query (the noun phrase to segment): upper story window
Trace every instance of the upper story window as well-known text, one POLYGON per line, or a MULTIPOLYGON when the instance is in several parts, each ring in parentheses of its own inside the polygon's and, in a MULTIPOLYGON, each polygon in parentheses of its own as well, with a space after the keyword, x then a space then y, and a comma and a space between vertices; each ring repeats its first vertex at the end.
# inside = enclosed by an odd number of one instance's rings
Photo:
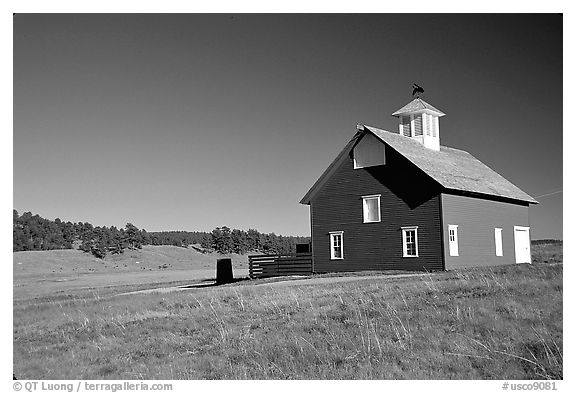
POLYGON ((412 133, 411 132, 411 116, 401 116, 400 119, 400 134, 404 136, 410 137, 412 133))
POLYGON ((437 137, 438 123, 438 117, 432 115, 428 113, 423 113, 423 120, 425 135, 435 137, 437 137))
POLYGON ((343 259, 343 231, 337 231, 335 232, 330 232, 330 249, 331 259, 334 260, 343 259))
POLYGON ((412 227, 402 227, 403 254, 403 257, 418 257, 418 236, 417 232, 418 226, 414 226, 412 227))
POLYGON ((366 133, 354 148, 353 153, 354 169, 383 165, 385 165, 385 147, 383 143, 373 135, 369 133, 366 133))
POLYGON ((363 223, 381 222, 380 207, 380 195, 371 195, 362 197, 363 203, 363 223))
POLYGON ((423 134, 423 119, 421 114, 416 114, 418 115, 413 115, 413 136, 422 136, 423 134))

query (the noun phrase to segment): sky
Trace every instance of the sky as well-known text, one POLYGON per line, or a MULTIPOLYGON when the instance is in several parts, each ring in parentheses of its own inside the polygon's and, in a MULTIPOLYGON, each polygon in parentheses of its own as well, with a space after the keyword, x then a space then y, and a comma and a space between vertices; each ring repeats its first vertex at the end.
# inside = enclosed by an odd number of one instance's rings
POLYGON ((50 219, 123 227, 128 221, 149 231, 174 230, 209 231, 220 225, 287 235, 310 235, 309 209, 298 202, 353 135, 359 122, 396 132, 398 120, 390 114, 410 101, 413 82, 425 87, 423 99, 447 114, 440 121, 440 144, 466 150, 540 202, 530 208, 531 238, 562 238, 563 87, 562 14, 428 14, 123 14, 16 14, 13 27, 13 208, 21 212, 30 211, 50 219))

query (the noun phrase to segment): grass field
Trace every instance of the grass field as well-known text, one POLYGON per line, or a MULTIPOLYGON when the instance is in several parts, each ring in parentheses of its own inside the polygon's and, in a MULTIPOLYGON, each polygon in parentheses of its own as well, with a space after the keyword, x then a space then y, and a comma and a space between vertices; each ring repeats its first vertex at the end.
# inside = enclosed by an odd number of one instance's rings
POLYGON ((308 285, 258 285, 260 281, 162 294, 113 296, 102 289, 77 290, 74 296, 65 299, 43 298, 14 300, 14 373, 24 379, 406 379, 561 379, 563 359, 562 334, 562 264, 534 264, 472 269, 400 278, 384 275, 366 280, 308 285))

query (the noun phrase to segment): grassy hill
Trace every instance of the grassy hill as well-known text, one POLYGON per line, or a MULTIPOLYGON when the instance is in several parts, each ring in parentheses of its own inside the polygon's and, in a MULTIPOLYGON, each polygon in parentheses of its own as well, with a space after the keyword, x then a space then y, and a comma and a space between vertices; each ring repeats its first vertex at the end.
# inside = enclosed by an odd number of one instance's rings
MULTIPOLYGON (((63 295, 82 288, 97 288, 109 286, 157 284, 195 280, 215 277, 216 260, 225 256, 214 253, 204 254, 193 249, 173 246, 143 246, 141 250, 126 250, 123 254, 109 255, 103 260, 94 257, 90 254, 76 250, 24 251, 13 253, 13 278, 15 298, 25 298, 49 295, 63 295)), ((226 256, 232 258, 235 276, 247 275, 248 256, 234 254, 226 256)))
MULTIPOLYGON (((78 250, 24 251, 13 253, 14 275, 26 274, 75 273, 100 272, 116 269, 123 272, 132 271, 171 269, 187 269, 198 270, 214 268, 216 260, 225 256, 214 253, 203 254, 192 248, 187 248, 172 246, 143 246, 141 250, 126 250, 123 254, 109 255, 104 259, 98 259, 88 253, 78 250)), ((232 257, 235 268, 247 267, 247 256, 234 254, 227 257, 232 257)))

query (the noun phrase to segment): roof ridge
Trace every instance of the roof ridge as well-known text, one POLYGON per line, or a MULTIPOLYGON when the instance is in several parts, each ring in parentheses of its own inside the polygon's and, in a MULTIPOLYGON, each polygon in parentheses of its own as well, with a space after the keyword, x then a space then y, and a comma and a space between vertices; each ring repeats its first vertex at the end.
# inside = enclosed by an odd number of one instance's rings
POLYGON ((472 155, 471 153, 466 150, 460 149, 445 145, 440 145, 441 148, 443 148, 458 151, 466 153, 472 155))
MULTIPOLYGON (((364 124, 362 126, 374 129, 396 135, 403 136, 396 132, 393 132, 376 127, 364 124)), ((467 153, 471 155, 473 155, 472 154, 465 150, 445 145, 440 145, 441 148, 449 149, 463 152, 467 153)), ((404 137, 407 138, 409 137, 404 137)))

